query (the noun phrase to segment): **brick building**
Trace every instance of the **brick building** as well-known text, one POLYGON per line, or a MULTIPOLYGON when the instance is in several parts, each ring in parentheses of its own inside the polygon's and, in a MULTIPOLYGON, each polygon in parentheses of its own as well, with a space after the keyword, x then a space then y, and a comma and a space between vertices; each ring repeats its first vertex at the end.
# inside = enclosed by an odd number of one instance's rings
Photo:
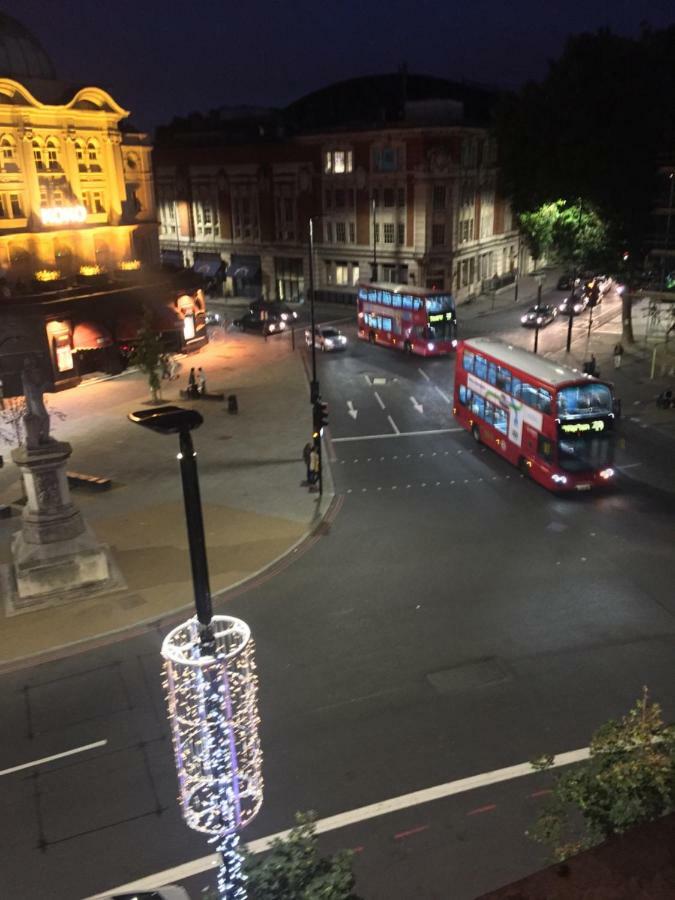
POLYGON ((347 300, 359 279, 430 286, 451 290, 459 300, 480 290, 484 282, 512 277, 519 243, 508 203, 500 196, 495 142, 488 131, 494 95, 482 89, 402 72, 392 75, 358 78, 322 89, 281 110, 225 109, 176 121, 158 130, 154 158, 162 260, 191 267, 223 283, 227 293, 293 301, 303 297, 308 276, 308 219, 313 217, 316 256, 315 285, 319 297, 347 300))

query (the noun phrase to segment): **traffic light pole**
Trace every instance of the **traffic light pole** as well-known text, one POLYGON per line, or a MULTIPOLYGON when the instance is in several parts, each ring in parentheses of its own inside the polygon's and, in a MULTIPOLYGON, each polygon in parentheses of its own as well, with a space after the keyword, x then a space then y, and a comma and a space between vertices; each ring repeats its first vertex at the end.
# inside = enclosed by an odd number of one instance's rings
POLYGON ((316 365, 316 342, 315 319, 314 294, 314 251, 313 228, 313 221, 311 217, 309 220, 309 285, 310 307, 310 323, 312 339, 311 344, 312 370, 312 379, 310 387, 310 401, 313 405, 318 399, 319 395, 319 384, 317 380, 316 365))

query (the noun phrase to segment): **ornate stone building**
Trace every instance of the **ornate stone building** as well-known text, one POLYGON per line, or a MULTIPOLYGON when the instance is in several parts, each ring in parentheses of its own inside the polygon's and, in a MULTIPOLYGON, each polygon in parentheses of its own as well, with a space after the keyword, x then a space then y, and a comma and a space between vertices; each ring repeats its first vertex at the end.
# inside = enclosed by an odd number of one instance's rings
POLYGON ((56 78, 52 63, 36 38, 16 20, 0 13, 0 268, 8 282, 28 285, 38 271, 47 271, 54 280, 76 274, 82 266, 95 266, 109 271, 129 261, 154 262, 157 258, 157 233, 149 138, 127 124, 128 113, 102 88, 68 84, 56 78))
POLYGON ((219 110, 177 121, 159 130, 154 152, 162 258, 225 278, 226 291, 289 300, 303 296, 308 274, 308 218, 315 218, 316 284, 320 296, 349 299, 359 279, 406 283, 447 289, 462 299, 498 279, 509 280, 517 263, 518 241, 509 206, 500 195, 497 149, 488 129, 494 95, 482 89, 402 72, 393 75, 359 78, 331 86, 304 97, 283 110, 219 110))

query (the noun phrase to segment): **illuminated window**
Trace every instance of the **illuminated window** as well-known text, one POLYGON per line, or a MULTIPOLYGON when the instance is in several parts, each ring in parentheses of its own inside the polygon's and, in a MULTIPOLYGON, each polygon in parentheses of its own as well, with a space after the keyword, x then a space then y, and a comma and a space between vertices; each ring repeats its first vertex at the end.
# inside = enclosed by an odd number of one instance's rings
POLYGON ((434 223, 432 226, 432 246, 443 246, 445 243, 445 225, 441 223, 434 223))
POLYGON ((3 167, 16 162, 16 147, 12 138, 6 135, 0 140, 0 159, 3 167))
POLYGON ((195 227, 195 233, 197 237, 207 237, 219 236, 220 230, 217 204, 213 185, 205 184, 193 185, 192 195, 193 199, 193 215, 195 227))
POLYGON ((61 168, 59 160, 59 145, 55 138, 48 138, 46 144, 47 164, 48 170, 58 170, 61 168))
POLYGON ((101 191, 82 191, 82 202, 89 214, 100 214, 105 213, 105 202, 104 193, 101 191))
POLYGON ((39 171, 45 171, 44 153, 42 145, 36 138, 32 142, 33 153, 36 169, 39 171))
POLYGON ((384 223, 384 244, 393 244, 394 242, 395 228, 394 223, 384 223))
POLYGON ((338 285, 349 285, 349 268, 347 262, 336 262, 335 273, 335 283, 338 285))
POLYGON ((87 171, 87 166, 85 156, 86 147, 83 141, 79 139, 75 141, 75 153, 79 171, 83 172, 87 171))
POLYGON ((358 283, 360 275, 359 274, 359 264, 352 264, 352 284, 355 285, 358 283))
POLYGON ((337 175, 351 173, 353 168, 353 156, 351 150, 334 150, 332 151, 326 151, 324 155, 324 173, 337 175))
POLYGON ((13 218, 24 218, 24 212, 22 206, 21 198, 19 194, 13 193, 9 195, 10 207, 13 218))
POLYGON ((346 224, 343 222, 337 222, 335 225, 335 238, 336 242, 342 243, 346 243, 346 224))

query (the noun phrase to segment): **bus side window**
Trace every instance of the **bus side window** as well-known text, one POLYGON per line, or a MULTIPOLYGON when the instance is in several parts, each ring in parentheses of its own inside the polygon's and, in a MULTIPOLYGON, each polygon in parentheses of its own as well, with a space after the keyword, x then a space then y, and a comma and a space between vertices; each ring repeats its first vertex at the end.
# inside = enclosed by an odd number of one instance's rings
POLYGON ((474 372, 474 354, 468 351, 464 350, 463 357, 463 367, 465 371, 470 372, 474 372))
POLYGON ((477 354, 475 358, 474 370, 477 377, 483 380, 487 380, 487 360, 483 357, 477 354))
POLYGON ((551 414, 551 406, 552 398, 550 392, 545 389, 539 389, 537 398, 538 404, 538 409, 545 414, 551 414))
POLYGON ((470 402, 471 398, 471 391, 467 389, 465 385, 459 385, 459 402, 463 405, 467 405, 467 402, 470 402))
POLYGON ((507 393, 510 393, 511 389, 511 374, 509 370, 499 365, 497 369, 496 386, 507 393))
POLYGON ((395 308, 401 308, 402 303, 401 296, 398 294, 394 294, 392 297, 392 306, 395 308))
POLYGON ((520 379, 513 377, 511 384, 511 393, 514 398, 520 400, 522 399, 522 383, 520 379))
POLYGON ((494 427, 503 434, 507 435, 507 413, 500 407, 495 405, 494 422, 494 427))
POLYGON ((484 417, 485 421, 489 424, 494 425, 494 418, 495 407, 491 402, 487 401, 485 403, 484 417))
POLYGON ((535 410, 538 408, 538 395, 537 388, 529 384, 524 382, 522 386, 522 401, 535 410))
POLYGON ((553 458, 553 449, 551 440, 543 435, 539 435, 538 440, 538 455, 550 462, 553 458))
POLYGON ((488 382, 493 385, 496 385, 497 379, 496 371, 497 373, 496 365, 493 363, 488 363, 488 382))
POLYGON ((478 395, 473 395, 471 402, 471 412, 483 419, 485 412, 485 402, 483 398, 478 395))

